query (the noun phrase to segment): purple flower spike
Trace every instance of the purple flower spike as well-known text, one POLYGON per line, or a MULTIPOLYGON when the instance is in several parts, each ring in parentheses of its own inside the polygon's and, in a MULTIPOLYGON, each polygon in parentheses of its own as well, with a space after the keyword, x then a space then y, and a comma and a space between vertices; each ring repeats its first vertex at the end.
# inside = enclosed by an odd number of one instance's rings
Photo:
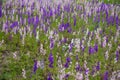
POLYGON ((70 33, 72 32, 72 28, 68 28, 67 32, 70 33))
POLYGON ((18 26, 18 22, 16 21, 12 23, 10 27, 11 28, 15 28, 13 27, 18 26))
POLYGON ((70 67, 69 66, 69 64, 71 60, 70 57, 68 57, 66 58, 66 62, 64 66, 66 68, 70 67))
POLYGON ((31 23, 31 19, 32 18, 28 17, 28 22, 29 26, 31 23))
POLYGON ((116 28, 118 29, 118 27, 120 23, 119 24, 120 20, 118 16, 117 16, 115 20, 116 24, 116 28))
POLYGON ((76 60, 78 60, 78 55, 76 55, 76 60))
POLYGON ((36 17, 36 22, 37 26, 39 22, 39 17, 37 15, 36 17))
POLYGON ((69 66, 69 63, 67 61, 64 66, 66 68, 70 67, 69 66))
POLYGON ((108 80, 108 72, 107 70, 104 74, 104 80, 108 80))
POLYGON ((35 60, 34 63, 33 72, 35 73, 37 69, 37 60, 35 60))
POLYGON ((119 51, 116 51, 116 59, 118 62, 119 56, 119 51))
POLYGON ((47 79, 48 80, 53 80, 50 73, 49 72, 47 79))
POLYGON ((53 14, 53 12, 50 8, 49 14, 50 18, 53 14))
POLYGON ((72 17, 74 18, 74 26, 76 26, 76 16, 72 17))
POLYGON ((52 53, 50 53, 48 60, 49 58, 49 67, 52 68, 53 68, 54 59, 52 53))
POLYGON ((0 17, 2 17, 2 8, 0 4, 0 17))
POLYGON ((70 74, 66 74, 65 77, 65 79, 68 79, 69 75, 70 74))
POLYGON ((108 11, 106 9, 105 13, 106 11, 106 21, 108 18, 108 11))
POLYGON ((94 52, 94 47, 93 49, 90 45, 89 50, 89 54, 93 54, 94 52))
POLYGON ((96 68, 97 71, 101 70, 100 69, 100 62, 98 62, 96 68))
POLYGON ((80 69, 81 69, 79 64, 78 64, 75 69, 77 70, 75 71, 80 71, 80 69))
POLYGON ((85 75, 87 75, 89 71, 89 69, 86 69, 85 71, 85 75))
POLYGON ((53 49, 54 45, 54 43, 53 39, 50 39, 50 49, 53 49))
POLYGON ((97 53, 98 50, 98 46, 99 45, 95 44, 94 49, 97 53))
POLYGON ((70 57, 67 57, 66 60, 68 62, 72 61, 71 60, 70 57))
POLYGON ((69 46, 69 51, 71 52, 73 47, 73 43, 72 42, 69 46))

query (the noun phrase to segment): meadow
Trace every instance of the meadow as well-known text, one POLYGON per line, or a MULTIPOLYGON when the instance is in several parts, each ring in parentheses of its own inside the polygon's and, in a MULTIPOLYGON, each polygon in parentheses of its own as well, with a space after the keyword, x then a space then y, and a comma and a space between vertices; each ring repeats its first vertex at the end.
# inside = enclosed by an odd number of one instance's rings
POLYGON ((75 0, 7 0, 3 0, 2 5, 0 2, 0 80, 120 80, 120 4, 119 0, 98 0, 100 1, 94 0, 81 0, 83 1, 75 0))

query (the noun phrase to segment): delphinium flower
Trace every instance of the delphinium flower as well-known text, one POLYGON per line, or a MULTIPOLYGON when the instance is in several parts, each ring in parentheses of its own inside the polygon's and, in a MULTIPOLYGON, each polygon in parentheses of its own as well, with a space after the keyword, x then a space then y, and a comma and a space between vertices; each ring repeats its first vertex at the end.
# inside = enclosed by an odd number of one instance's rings
POLYGON ((80 64, 79 65, 77 61, 76 64, 75 68, 77 72, 81 71, 80 64))
POLYGON ((118 38, 120 34, 119 30, 117 30, 116 33, 115 37, 114 42, 117 42, 118 38))
POLYGON ((108 44, 109 50, 110 51, 112 47, 112 45, 111 40, 108 44))
POLYGON ((7 33, 7 27, 8 29, 7 23, 3 23, 2 31, 6 33, 7 33))
POLYGON ((63 77, 66 79, 69 79, 67 78, 71 75, 67 74, 63 77))
POLYGON ((73 16, 74 22, 74 26, 76 26, 76 16, 75 15, 73 16))
POLYGON ((104 76, 103 80, 109 80, 108 77, 108 72, 107 70, 104 74, 104 76))
POLYGON ((119 51, 116 51, 116 61, 120 60, 119 59, 119 51))
POLYGON ((66 68, 68 68, 70 63, 71 59, 72 58, 68 57, 66 58, 66 62, 64 66, 66 68))
POLYGON ((74 43, 75 41, 75 48, 76 48, 75 52, 79 52, 80 50, 80 39, 75 39, 74 43))
POLYGON ((53 80, 51 74, 49 73, 47 77, 47 80, 53 80))
POLYGON ((97 62, 96 69, 98 72, 100 69, 100 62, 97 62))
POLYGON ((95 76, 96 68, 96 66, 92 66, 92 68, 91 75, 94 76, 95 76))
POLYGON ((83 39, 82 38, 80 45, 80 46, 82 50, 83 52, 85 48, 84 45, 85 40, 83 39))
POLYGON ((85 73, 85 80, 89 80, 89 68, 86 68, 85 73))
POLYGON ((0 1, 0 19, 2 16, 2 6, 0 1))
POLYGON ((52 39, 50 39, 50 49, 53 49, 54 47, 54 40, 52 39))
POLYGON ((71 52, 73 48, 74 44, 72 43, 70 43, 69 46, 69 51, 71 52))
POLYGON ((89 54, 93 54, 95 51, 93 47, 91 46, 89 46, 89 54))
POLYGON ((114 22, 114 17, 113 16, 109 16, 107 20, 107 24, 109 25, 112 24, 113 26, 114 22))
POLYGON ((118 29, 118 27, 120 23, 119 24, 120 20, 118 16, 116 16, 115 21, 116 25, 116 29, 118 29))
POLYGON ((87 66, 87 61, 85 59, 84 63, 85 73, 84 71, 85 76, 85 80, 89 80, 89 68, 87 66))
POLYGON ((75 77, 76 79, 77 80, 83 80, 83 74, 79 72, 77 72, 75 77))
POLYGON ((70 26, 67 30, 68 33, 72 33, 72 28, 70 26))
POLYGON ((103 41, 102 46, 105 47, 106 47, 106 37, 107 36, 103 37, 103 41))
POLYGON ((18 26, 18 22, 16 21, 14 22, 10 25, 11 30, 12 29, 17 26, 18 26))
POLYGON ((58 28, 60 32, 61 31, 64 31, 65 29, 64 25, 66 24, 63 23, 61 24, 60 24, 58 28))
POLYGON ((37 67, 37 60, 34 60, 33 72, 36 73, 37 67))
POLYGON ((48 60, 49 58, 49 67, 52 68, 53 68, 54 59, 52 53, 50 53, 49 56, 48 60))
POLYGON ((94 48, 95 52, 99 51, 98 50, 98 45, 96 44, 95 43, 94 48))

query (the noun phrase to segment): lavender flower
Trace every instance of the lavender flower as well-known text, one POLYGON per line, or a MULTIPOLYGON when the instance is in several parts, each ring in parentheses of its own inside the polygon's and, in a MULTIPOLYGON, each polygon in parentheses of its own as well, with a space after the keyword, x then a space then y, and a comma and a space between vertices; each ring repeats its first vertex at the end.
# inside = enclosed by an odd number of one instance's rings
POLYGON ((48 60, 49 58, 49 67, 52 68, 53 68, 54 59, 52 53, 50 53, 48 60))

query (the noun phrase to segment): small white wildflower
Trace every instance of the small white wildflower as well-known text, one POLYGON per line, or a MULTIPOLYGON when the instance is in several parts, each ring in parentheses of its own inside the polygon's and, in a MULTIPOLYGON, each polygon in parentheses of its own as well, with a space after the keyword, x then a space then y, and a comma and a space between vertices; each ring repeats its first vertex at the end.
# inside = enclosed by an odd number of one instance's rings
POLYGON ((104 40, 103 43, 103 47, 106 47, 106 37, 104 37, 103 40, 104 40))
POLYGON ((83 80, 83 74, 79 72, 77 72, 75 78, 76 76, 76 80, 83 80))
POLYGON ((23 78, 26 78, 26 73, 25 69, 22 69, 22 74, 23 78))
POLYGON ((40 61, 37 61, 37 68, 41 67, 40 66, 40 61))
POLYGON ((37 31, 36 39, 38 42, 39 38, 39 31, 37 31))
POLYGON ((114 63, 117 63, 117 58, 114 58, 114 63))
POLYGON ((108 52, 109 51, 107 51, 106 50, 105 57, 107 61, 109 57, 108 52))
POLYGON ((17 59, 17 52, 14 52, 13 54, 13 58, 16 59, 17 59))

